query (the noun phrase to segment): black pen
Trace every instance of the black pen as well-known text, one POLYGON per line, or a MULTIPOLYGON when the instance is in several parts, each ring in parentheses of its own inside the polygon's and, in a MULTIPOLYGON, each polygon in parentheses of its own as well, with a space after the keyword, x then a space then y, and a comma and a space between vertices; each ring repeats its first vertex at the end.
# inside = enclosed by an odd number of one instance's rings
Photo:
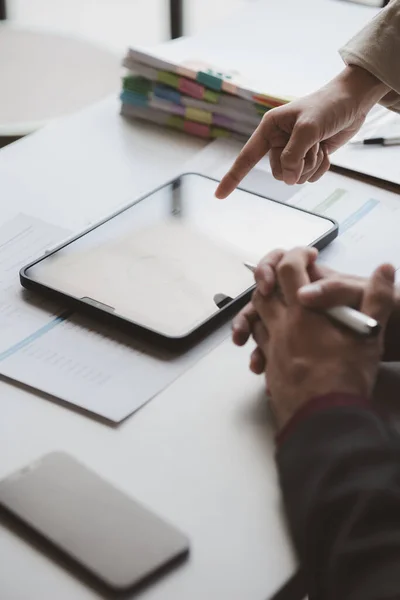
MULTIPOLYGON (((378 321, 359 311, 347 306, 339 306, 324 310, 324 314, 334 322, 346 327, 358 335, 365 337, 373 337, 380 333, 381 327, 378 321)), ((244 266, 254 273, 256 268, 252 263, 244 262, 244 266)))
POLYGON ((400 137, 385 138, 383 137, 377 137, 373 138, 367 138, 363 140, 349 142, 353 145, 379 145, 383 146, 400 145, 400 137))

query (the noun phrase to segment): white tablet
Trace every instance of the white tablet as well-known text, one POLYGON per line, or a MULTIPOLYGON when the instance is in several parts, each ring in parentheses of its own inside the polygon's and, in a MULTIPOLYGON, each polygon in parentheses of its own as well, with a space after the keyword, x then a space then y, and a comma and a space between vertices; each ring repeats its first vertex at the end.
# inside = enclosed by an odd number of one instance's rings
POLYGON ((272 249, 311 245, 322 248, 337 236, 339 226, 332 220, 238 188, 227 200, 217 200, 214 195, 218 181, 192 173, 183 175, 136 201, 22 269, 20 274, 22 286, 54 297, 68 305, 83 310, 161 341, 179 346, 185 342, 193 342, 196 337, 232 314, 247 300, 254 284, 253 274, 243 265, 244 261, 256 262, 272 249))

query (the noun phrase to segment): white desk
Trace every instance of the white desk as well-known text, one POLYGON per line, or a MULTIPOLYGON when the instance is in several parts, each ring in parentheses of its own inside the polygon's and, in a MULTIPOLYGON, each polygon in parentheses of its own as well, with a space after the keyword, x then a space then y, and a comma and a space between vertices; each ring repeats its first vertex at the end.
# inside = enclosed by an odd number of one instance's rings
MULTIPOLYGON (((0 382, 0 478, 54 448, 70 452, 124 490, 178 525, 191 538, 191 558, 187 563, 142 593, 139 597, 154 600, 264 600, 292 573, 294 563, 291 548, 282 527, 273 458, 273 443, 264 403, 262 382, 247 371, 247 350, 238 350, 226 341, 142 410, 117 428, 113 429, 17 387, 0 382)), ((14 209, 15 205, 42 218, 69 227, 78 228, 153 185, 176 169, 202 147, 202 142, 142 125, 125 123, 117 114, 117 102, 111 99, 42 131, 0 152, 0 200, 3 213, 14 209)), ((90 600, 99 596, 50 559, 4 528, 0 528, 0 595, 3 600, 90 600)), ((313 11, 317 4, 348 12, 353 30, 371 14, 368 10, 327 0, 270 2, 279 15, 265 25, 265 35, 279 27, 284 30, 291 10, 298 14, 298 4, 306 13, 308 4, 313 11)), ((250 19, 257 27, 266 7, 262 3, 250 7, 248 14, 231 22, 218 34, 231 41, 241 22, 251 34, 250 19)), ((324 50, 324 36, 319 36, 316 52, 320 58, 324 50)), ((332 38, 325 49, 329 57, 332 50, 332 38)), ((310 27, 314 30, 316 17, 314 13, 310 27)), ((290 42, 288 38, 285 50, 288 57, 290 42)))

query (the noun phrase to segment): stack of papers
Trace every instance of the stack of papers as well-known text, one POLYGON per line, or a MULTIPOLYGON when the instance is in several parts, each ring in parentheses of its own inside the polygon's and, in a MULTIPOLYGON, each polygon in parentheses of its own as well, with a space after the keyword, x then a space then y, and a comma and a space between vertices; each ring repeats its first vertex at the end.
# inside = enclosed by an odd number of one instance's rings
POLYGON ((400 115, 377 105, 369 114, 363 126, 355 137, 347 144, 333 154, 331 160, 333 165, 385 181, 400 185, 400 171, 399 167, 400 155, 400 145, 391 145, 390 146, 354 144, 370 138, 389 138, 400 137, 400 115))
POLYGON ((289 98, 260 94, 249 86, 235 72, 224 72, 195 61, 178 64, 135 49, 129 49, 124 61, 124 65, 129 71, 123 79, 123 89, 121 95, 122 115, 139 118, 180 130, 205 139, 224 138, 228 137, 245 140, 251 135, 265 113, 270 109, 288 102, 289 98))
POLYGON ((400 137, 400 118, 399 114, 391 111, 377 104, 368 114, 363 125, 357 134, 351 139, 350 143, 361 142, 366 139, 378 137, 389 138, 400 137))

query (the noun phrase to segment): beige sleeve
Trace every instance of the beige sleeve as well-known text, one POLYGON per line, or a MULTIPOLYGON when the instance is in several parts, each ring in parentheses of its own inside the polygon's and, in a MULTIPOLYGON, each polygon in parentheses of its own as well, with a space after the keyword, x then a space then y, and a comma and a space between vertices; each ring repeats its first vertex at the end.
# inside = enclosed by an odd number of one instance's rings
POLYGON ((381 104, 395 111, 400 112, 400 0, 391 0, 387 7, 380 11, 377 16, 347 43, 339 52, 346 64, 360 66, 372 73, 392 90, 381 100, 381 104))

